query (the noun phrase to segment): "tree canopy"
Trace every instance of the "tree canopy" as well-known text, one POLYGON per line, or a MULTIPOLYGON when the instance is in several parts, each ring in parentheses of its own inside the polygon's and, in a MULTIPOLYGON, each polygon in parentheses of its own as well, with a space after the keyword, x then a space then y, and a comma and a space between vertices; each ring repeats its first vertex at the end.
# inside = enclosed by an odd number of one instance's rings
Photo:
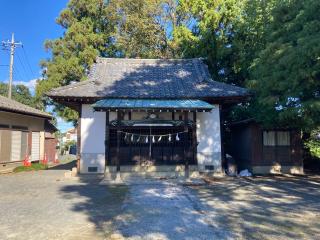
POLYGON ((276 124, 281 126, 302 128, 308 130, 320 125, 320 35, 320 2, 308 0, 301 1, 295 0, 293 1, 279 1, 271 12, 272 20, 269 25, 265 28, 266 33, 264 45, 250 65, 250 75, 246 85, 256 92, 256 102, 260 110, 257 117, 268 125, 272 125, 276 124))
MULTIPOLYGON (((313 0, 218 0, 214 1, 202 0, 83 0, 71 0, 57 19, 57 23, 66 30, 61 38, 46 41, 45 46, 52 54, 52 58, 42 61, 44 79, 38 85, 36 91, 37 100, 51 103, 43 94, 50 89, 77 81, 85 80, 90 67, 98 56, 107 57, 173 58, 202 57, 207 61, 212 76, 215 80, 250 88, 255 95, 250 103, 236 107, 233 112, 233 118, 254 117, 266 125, 279 125, 287 127, 297 127, 307 131, 319 126, 320 68, 320 25, 319 18, 320 2, 313 0)), ((59 115, 69 120, 77 119, 77 114, 62 106, 56 105, 56 110, 59 115)))
MULTIPOLYGON (((29 88, 24 85, 20 84, 16 85, 13 85, 12 88, 12 99, 17 101, 23 104, 28 105, 32 107, 39 107, 35 101, 35 100, 31 93, 30 92, 29 88)), ((0 95, 7 97, 8 95, 8 84, 4 83, 0 83, 0 95)))

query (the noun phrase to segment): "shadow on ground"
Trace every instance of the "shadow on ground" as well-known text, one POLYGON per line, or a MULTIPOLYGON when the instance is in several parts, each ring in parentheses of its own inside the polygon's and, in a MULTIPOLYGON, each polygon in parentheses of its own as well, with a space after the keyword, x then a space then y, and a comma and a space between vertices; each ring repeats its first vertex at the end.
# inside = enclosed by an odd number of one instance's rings
POLYGON ((249 239, 312 239, 320 237, 320 227, 319 216, 320 204, 319 200, 320 194, 320 178, 311 176, 301 177, 282 177, 262 177, 243 179, 235 179, 227 183, 223 182, 215 182, 208 186, 194 187, 193 189, 197 194, 203 203, 215 209, 215 214, 208 212, 208 216, 212 223, 219 223, 222 227, 226 226, 240 238, 249 239))
POLYGON ((97 232, 105 238, 128 239, 252 239, 286 239, 291 238, 295 239, 320 237, 320 224, 319 220, 320 204, 320 178, 310 176, 308 177, 262 177, 246 179, 233 179, 214 181, 207 185, 195 186, 184 186, 168 181, 151 181, 127 186, 111 185, 99 185, 100 179, 89 179, 83 176, 81 185, 63 187, 61 191, 64 197, 68 199, 79 196, 85 197, 86 200, 73 206, 73 211, 86 214, 90 222, 94 224, 97 232))
POLYGON ((77 160, 72 160, 72 161, 64 163, 61 163, 55 166, 49 168, 48 170, 72 170, 73 167, 76 167, 76 164, 77 160))
MULTIPOLYGON (((127 186, 112 186, 100 185, 101 177, 80 176, 81 184, 63 186, 60 190, 62 193, 63 198, 70 200, 78 198, 84 199, 83 201, 75 203, 72 207, 72 211, 87 215, 87 221, 94 224, 95 232, 88 237, 90 239, 109 239, 110 234, 114 231, 113 221, 121 212, 121 208, 126 196, 127 190, 128 190, 127 186)), ((87 234, 85 233, 80 237, 83 238, 87 234)))

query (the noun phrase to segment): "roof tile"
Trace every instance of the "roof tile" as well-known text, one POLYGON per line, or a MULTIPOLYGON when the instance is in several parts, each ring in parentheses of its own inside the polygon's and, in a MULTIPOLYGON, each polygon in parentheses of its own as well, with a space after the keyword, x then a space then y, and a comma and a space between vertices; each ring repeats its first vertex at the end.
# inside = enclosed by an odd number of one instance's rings
POLYGON ((236 97, 250 95, 247 89, 226 84, 212 80, 207 66, 201 59, 141 59, 111 58, 98 58, 91 70, 88 76, 88 80, 55 89, 48 93, 47 95, 53 98, 58 97, 85 97, 108 98, 155 98, 159 99, 202 98, 236 97))
POLYGON ((0 96, 0 110, 7 111, 15 112, 23 114, 31 115, 46 118, 50 118, 51 120, 52 116, 51 115, 47 113, 31 107, 23 104, 16 101, 3 96, 0 96))

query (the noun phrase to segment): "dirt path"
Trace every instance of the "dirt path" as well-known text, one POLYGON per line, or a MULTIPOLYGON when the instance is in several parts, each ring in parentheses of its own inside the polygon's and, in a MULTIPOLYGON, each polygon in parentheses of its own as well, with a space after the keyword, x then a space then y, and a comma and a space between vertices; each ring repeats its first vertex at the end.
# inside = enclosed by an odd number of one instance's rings
POLYGON ((122 214, 117 217, 116 222, 116 226, 117 234, 127 239, 155 239, 159 240, 170 239, 225 239, 233 237, 230 233, 209 223, 206 218, 205 211, 205 206, 200 204, 199 199, 186 187, 171 182, 163 181, 156 181, 149 182, 147 181, 143 184, 134 184, 130 186, 130 190, 124 203, 122 214))

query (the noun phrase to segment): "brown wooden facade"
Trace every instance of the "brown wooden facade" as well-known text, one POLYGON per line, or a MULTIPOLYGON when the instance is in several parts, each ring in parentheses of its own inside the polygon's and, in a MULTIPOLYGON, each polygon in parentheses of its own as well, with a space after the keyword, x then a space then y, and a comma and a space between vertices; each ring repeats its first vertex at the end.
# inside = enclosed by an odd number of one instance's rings
MULTIPOLYGON (((196 121, 196 110, 192 114, 192 120, 189 119, 189 111, 180 111, 184 114, 182 119, 176 119, 176 111, 172 111, 172 122, 184 122, 178 126, 125 126, 122 124, 125 112, 128 112, 129 123, 131 120, 131 111, 119 111, 117 113, 116 124, 110 124, 113 122, 109 120, 110 111, 106 111, 105 156, 106 166, 116 166, 118 172, 120 169, 120 165, 138 165, 142 166, 153 165, 185 165, 185 170, 188 171, 190 165, 197 165, 197 154, 196 121), (167 136, 158 141, 159 136, 171 134, 172 140, 169 140, 167 136), (126 139, 126 134, 133 134, 137 137, 133 139, 126 139), (179 132, 179 141, 174 140, 179 132), (153 141, 152 136, 157 136, 155 141, 153 141), (143 139, 136 139, 143 135, 143 139), (147 136, 148 142, 145 141, 147 136)), ((157 113, 157 111, 152 111, 152 113, 157 113)))
POLYGON ((267 173, 273 170, 277 171, 277 167, 280 172, 288 172, 288 169, 293 168, 297 168, 303 171, 302 148, 301 135, 299 131, 292 129, 268 129, 264 128, 259 124, 253 121, 245 121, 230 125, 230 133, 231 137, 230 142, 228 145, 228 153, 235 159, 238 170, 248 169, 254 173, 267 173), (280 134, 286 134, 288 139, 288 144, 281 144, 277 139, 281 139, 280 134), (271 144, 266 144, 266 137, 268 133, 276 139, 271 144))

